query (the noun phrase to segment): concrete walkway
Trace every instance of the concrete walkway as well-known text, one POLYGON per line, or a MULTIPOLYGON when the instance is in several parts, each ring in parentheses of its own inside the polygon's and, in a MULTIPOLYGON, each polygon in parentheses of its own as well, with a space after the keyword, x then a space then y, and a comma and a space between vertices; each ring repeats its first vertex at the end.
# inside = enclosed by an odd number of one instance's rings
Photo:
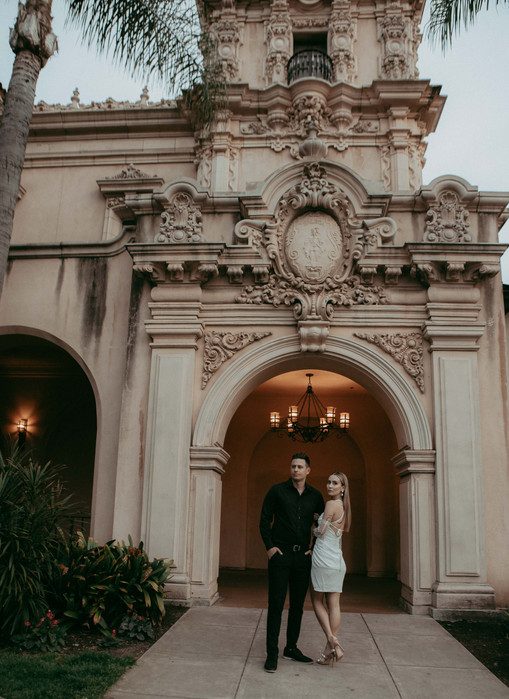
MULTIPOLYGON (((305 665, 280 658, 277 673, 264 673, 266 610, 214 606, 192 608, 162 637, 154 644, 105 696, 109 699, 175 698, 184 699, 235 699, 348 697, 363 699, 509 699, 509 689, 491 673, 432 618, 402 614, 344 613, 339 638, 345 650, 345 657, 332 668, 315 664, 305 665)), ((323 634, 312 612, 305 610, 299 646, 306 655, 317 658, 324 645, 323 634)), ((284 633, 282 629, 280 649, 284 647, 284 633)))

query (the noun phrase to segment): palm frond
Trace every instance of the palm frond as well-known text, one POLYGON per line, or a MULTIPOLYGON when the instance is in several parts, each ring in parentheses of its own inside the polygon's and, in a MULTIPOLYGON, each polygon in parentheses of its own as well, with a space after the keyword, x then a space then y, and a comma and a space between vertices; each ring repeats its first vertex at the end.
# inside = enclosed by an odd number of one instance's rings
MULTIPOLYGON (((430 17, 426 27, 426 34, 432 42, 439 42, 443 49, 452 44, 453 39, 459 32, 461 28, 466 28, 474 22, 480 11, 489 9, 490 4, 490 0, 431 0, 430 7, 430 17)), ((492 4, 496 5, 500 2, 505 2, 508 0, 492 0, 492 4)))
POLYGON ((67 0, 68 14, 67 20, 79 28, 85 41, 90 45, 94 44, 102 52, 110 52, 115 62, 122 65, 134 76, 158 77, 174 96, 206 82, 204 93, 208 102, 204 107, 203 119, 209 119, 214 112, 214 99, 225 90, 225 84, 214 41, 202 28, 206 5, 189 0, 67 0))

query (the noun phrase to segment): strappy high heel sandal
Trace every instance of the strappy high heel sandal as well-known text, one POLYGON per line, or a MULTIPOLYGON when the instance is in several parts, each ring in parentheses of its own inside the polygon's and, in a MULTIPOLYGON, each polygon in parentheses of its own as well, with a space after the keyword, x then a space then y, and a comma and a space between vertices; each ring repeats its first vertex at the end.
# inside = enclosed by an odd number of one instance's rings
POLYGON ((334 655, 334 651, 332 650, 328 653, 326 653, 322 652, 319 658, 316 660, 317 664, 324 665, 328 665, 332 662, 333 662, 334 655))
POLYGON ((338 639, 336 638, 338 637, 333 637, 333 652, 335 660, 337 661, 341 660, 344 655, 344 650, 340 644, 338 639))
POLYGON ((321 654, 319 658, 316 660, 317 664, 324 665, 329 665, 333 659, 334 653, 333 647, 330 642, 327 642, 326 646, 324 650, 321 654))

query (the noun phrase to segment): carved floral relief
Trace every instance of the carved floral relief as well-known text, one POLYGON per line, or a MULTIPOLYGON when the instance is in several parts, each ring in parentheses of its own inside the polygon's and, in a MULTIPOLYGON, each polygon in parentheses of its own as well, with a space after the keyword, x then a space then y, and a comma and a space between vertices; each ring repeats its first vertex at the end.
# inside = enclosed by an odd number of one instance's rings
POLYGON ((226 361, 232 357, 236 352, 250 344, 273 334, 269 332, 249 332, 233 333, 229 331, 207 331, 204 336, 204 353, 202 377, 202 389, 205 387, 212 376, 221 366, 226 361))
POLYGON ((424 392, 423 337, 421 332, 411 332, 409 333, 353 333, 356 337, 363 339, 378 346, 384 351, 389 354, 398 362, 402 365, 405 370, 415 381, 421 391, 424 392))

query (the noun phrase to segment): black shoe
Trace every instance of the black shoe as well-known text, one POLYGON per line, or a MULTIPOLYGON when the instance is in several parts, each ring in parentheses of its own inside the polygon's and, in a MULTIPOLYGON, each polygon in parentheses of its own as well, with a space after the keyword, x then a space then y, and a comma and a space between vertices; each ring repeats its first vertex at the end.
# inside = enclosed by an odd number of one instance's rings
POLYGON ((312 658, 306 656, 296 647, 292 648, 286 647, 283 653, 283 658, 293 660, 297 662, 307 663, 311 663, 313 662, 312 658))
POLYGON ((267 657, 266 661, 264 665, 264 670, 267 672, 272 673, 276 672, 278 663, 277 658, 267 657))

